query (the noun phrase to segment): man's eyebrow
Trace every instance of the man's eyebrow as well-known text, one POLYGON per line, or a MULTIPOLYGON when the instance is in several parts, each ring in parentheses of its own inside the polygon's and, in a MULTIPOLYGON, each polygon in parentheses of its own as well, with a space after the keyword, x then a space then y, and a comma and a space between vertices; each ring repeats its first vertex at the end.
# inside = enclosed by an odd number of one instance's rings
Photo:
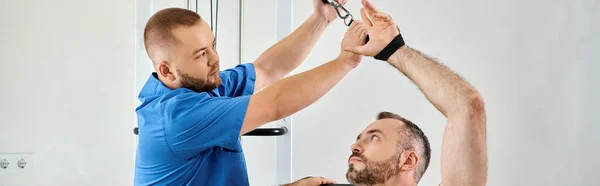
MULTIPOLYGON (((199 52, 200 52, 207 49, 209 47, 202 47, 204 48, 197 49, 193 51, 192 56, 198 53, 199 52)), ((216 43, 216 39, 213 39, 213 45, 212 43, 211 47, 215 45, 216 43)))
POLYGON ((193 51, 192 56, 198 53, 199 52, 200 52, 207 49, 207 47, 205 47, 198 49, 194 50, 194 53, 193 51))
MULTIPOLYGON (((372 129, 367 132, 366 133, 366 134, 377 133, 382 133, 382 131, 378 129, 372 129)), ((357 141, 361 138, 361 134, 360 133, 357 137, 356 141, 357 139, 357 141)))

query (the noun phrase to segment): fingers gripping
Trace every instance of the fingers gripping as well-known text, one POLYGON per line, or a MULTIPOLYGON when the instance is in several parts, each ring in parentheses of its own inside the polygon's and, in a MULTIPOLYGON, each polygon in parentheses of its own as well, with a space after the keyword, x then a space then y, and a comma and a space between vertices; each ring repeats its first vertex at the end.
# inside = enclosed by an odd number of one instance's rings
POLYGON ((368 30, 365 26, 364 23, 363 25, 360 29, 360 38, 364 38, 367 39, 365 42, 365 43, 368 42, 368 34, 368 30))
POLYGON ((368 32, 368 31, 365 25, 362 21, 358 20, 353 22, 348 31, 355 34, 360 38, 364 38, 364 37, 368 32))
POLYGON ((335 184, 336 182, 330 179, 323 177, 319 177, 309 176, 297 181, 300 182, 305 181, 305 184, 310 185, 314 185, 331 184, 335 184))
POLYGON ((364 23, 363 25, 362 21, 357 21, 359 20, 355 21, 356 22, 355 26, 356 27, 352 30, 359 35, 360 35, 361 32, 364 28, 364 23))
POLYGON ((362 21, 356 21, 357 23, 355 24, 355 28, 353 30, 354 33, 358 35, 362 38, 362 35, 367 33, 367 29, 365 25, 362 21))
POLYGON ((352 32, 356 31, 357 25, 360 23, 356 21, 355 21, 353 22, 352 22, 348 30, 348 32, 352 32))

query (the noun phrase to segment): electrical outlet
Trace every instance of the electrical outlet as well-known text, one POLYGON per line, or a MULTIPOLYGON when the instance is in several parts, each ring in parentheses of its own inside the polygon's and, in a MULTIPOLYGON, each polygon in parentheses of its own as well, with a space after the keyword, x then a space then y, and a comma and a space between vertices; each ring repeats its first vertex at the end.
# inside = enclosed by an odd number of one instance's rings
POLYGON ((7 169, 9 165, 9 161, 6 159, 1 159, 0 162, 0 168, 5 169, 7 169))
POLYGON ((28 175, 32 173, 34 163, 33 162, 33 153, 0 153, 0 176, 5 175, 28 175))
POLYGON ((23 169, 25 168, 27 163, 25 159, 19 159, 17 163, 18 167, 22 169, 23 169))

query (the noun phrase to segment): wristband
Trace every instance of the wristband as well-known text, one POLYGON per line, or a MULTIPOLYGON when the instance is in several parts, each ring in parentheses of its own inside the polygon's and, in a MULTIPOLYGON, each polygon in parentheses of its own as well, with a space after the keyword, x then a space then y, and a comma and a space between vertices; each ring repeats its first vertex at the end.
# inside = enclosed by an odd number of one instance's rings
POLYGON ((385 48, 376 55, 373 57, 376 59, 384 61, 387 61, 388 58, 401 47, 405 45, 405 43, 401 35, 402 34, 398 34, 385 48))

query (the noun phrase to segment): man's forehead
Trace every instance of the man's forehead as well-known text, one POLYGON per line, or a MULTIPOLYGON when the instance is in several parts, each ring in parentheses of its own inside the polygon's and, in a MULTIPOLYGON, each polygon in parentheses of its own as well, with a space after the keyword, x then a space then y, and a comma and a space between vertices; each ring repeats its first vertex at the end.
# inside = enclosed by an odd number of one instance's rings
POLYGON ((366 134, 373 131, 380 131, 387 134, 387 133, 392 132, 396 133, 397 129, 400 127, 404 126, 403 122, 399 120, 390 118, 386 118, 388 119, 381 119, 374 122, 368 125, 361 133, 362 134, 366 134))
POLYGON ((385 119, 381 119, 377 120, 366 127, 365 131, 368 131, 368 129, 372 129, 376 128, 383 129, 387 129, 396 127, 400 127, 404 125, 405 124, 401 121, 396 119, 391 118, 387 118, 385 119))
POLYGON ((212 45, 213 40, 213 36, 209 26, 203 21, 201 23, 190 27, 186 26, 182 26, 172 29, 173 36, 174 36, 178 43, 185 45, 190 45, 192 44, 197 45, 199 44, 204 45, 208 45, 208 46, 212 45))

